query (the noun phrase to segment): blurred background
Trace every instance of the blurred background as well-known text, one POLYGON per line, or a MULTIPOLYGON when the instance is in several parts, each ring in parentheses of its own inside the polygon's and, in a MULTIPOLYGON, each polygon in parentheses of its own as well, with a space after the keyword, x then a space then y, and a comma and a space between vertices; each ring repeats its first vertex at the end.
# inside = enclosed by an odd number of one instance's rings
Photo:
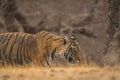
POLYGON ((106 31, 108 27, 108 13, 107 0, 0 0, 0 32, 17 32, 15 31, 30 33, 34 33, 32 34, 39 32, 43 30, 60 35, 65 36, 63 35, 68 35, 68 36, 72 34, 76 35, 78 41, 81 47, 82 51, 86 56, 86 59, 91 59, 89 60, 96 62, 94 63, 100 64, 102 52, 104 48, 105 44, 106 35, 106 31))

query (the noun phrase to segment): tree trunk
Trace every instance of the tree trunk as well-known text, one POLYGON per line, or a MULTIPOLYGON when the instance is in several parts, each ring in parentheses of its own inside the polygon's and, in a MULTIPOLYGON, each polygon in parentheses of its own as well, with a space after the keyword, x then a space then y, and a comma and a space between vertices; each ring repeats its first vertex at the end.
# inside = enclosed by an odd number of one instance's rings
POLYGON ((119 63, 120 57, 120 33, 119 18, 119 0, 108 0, 108 7, 109 5, 108 10, 109 23, 109 27, 107 33, 106 47, 104 52, 105 56, 105 63, 109 64, 110 65, 114 65, 119 63))

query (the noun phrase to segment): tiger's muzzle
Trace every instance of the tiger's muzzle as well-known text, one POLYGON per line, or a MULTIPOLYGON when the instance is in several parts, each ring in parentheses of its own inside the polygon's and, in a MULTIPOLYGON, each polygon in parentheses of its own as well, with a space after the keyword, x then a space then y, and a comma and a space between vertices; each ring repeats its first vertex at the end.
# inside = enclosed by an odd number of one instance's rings
POLYGON ((76 61, 74 57, 72 56, 67 52, 64 53, 65 59, 66 59, 72 64, 74 64, 76 61))

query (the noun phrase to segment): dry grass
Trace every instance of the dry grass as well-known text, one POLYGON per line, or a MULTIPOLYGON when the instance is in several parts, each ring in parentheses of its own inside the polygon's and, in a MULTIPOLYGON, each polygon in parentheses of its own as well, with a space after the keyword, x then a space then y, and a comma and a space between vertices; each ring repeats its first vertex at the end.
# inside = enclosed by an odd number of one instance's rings
POLYGON ((49 80, 47 79, 52 80, 120 80, 120 67, 113 67, 115 68, 109 67, 100 68, 98 67, 59 67, 55 68, 57 67, 51 68, 41 68, 37 66, 33 67, 12 67, 8 66, 10 67, 1 67, 0 70, 0 80, 49 80))

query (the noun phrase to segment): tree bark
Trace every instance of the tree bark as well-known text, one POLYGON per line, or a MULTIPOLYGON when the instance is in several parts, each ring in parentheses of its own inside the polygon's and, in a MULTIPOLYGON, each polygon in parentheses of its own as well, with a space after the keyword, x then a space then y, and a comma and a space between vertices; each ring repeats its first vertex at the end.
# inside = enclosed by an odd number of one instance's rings
POLYGON ((18 9, 18 7, 16 3, 16 0, 0 0, 0 6, 1 8, 0 9, 3 15, 4 21, 8 32, 18 32, 19 30, 15 23, 16 20, 19 22, 24 30, 24 32, 31 33, 35 33, 35 29, 33 27, 29 25, 27 21, 25 16, 23 16, 25 15, 21 13, 18 9))
POLYGON ((119 17, 119 3, 120 1, 118 0, 108 0, 108 7, 109 5, 108 10, 109 24, 108 30, 107 33, 106 47, 104 51, 105 57, 105 63, 109 64, 110 65, 114 65, 119 63, 120 61, 119 62, 120 58, 120 32, 119 17))

